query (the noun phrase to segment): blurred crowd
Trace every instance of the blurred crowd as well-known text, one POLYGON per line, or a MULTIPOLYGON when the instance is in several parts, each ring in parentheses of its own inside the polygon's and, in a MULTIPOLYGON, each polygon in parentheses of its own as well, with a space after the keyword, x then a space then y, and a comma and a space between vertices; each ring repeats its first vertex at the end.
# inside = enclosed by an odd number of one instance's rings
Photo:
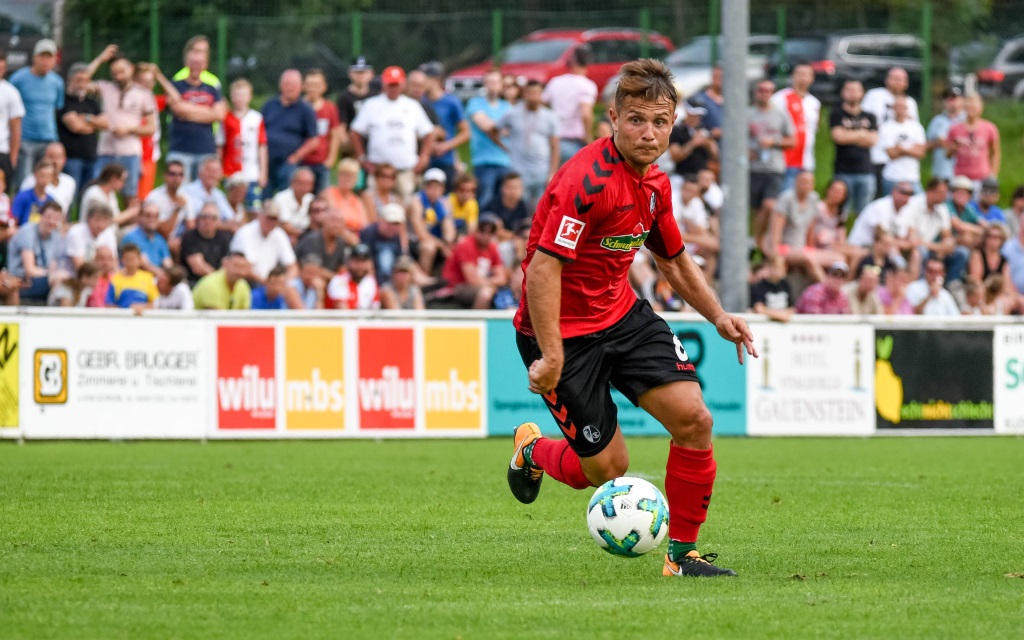
MULTIPOLYGON (((91 62, 71 64, 63 78, 56 73, 57 49, 51 40, 37 43, 31 65, 0 81, 0 296, 6 304, 179 309, 504 309, 518 306, 532 212, 559 166, 592 140, 612 134, 609 120, 594 117, 599 88, 587 77, 588 50, 580 47, 569 71, 545 84, 491 71, 484 76, 482 94, 464 103, 445 90, 445 69, 434 61, 408 71, 392 66, 378 72, 365 57, 352 62, 348 87, 331 89, 319 69, 284 71, 277 92, 254 110, 252 84, 239 78, 226 87, 209 70, 210 42, 199 35, 185 43, 183 68, 168 75, 151 63, 132 63, 112 44, 91 62)), ((752 309, 783 321, 793 313, 986 314, 1019 313, 1024 306, 1024 245, 1018 215, 1024 212, 1024 186, 1003 211, 999 199, 1000 138, 998 129, 984 118, 981 98, 948 91, 942 112, 923 127, 903 69, 892 68, 884 86, 870 90, 849 81, 827 123, 836 156, 825 193, 815 192, 815 144, 823 106, 809 92, 815 71, 798 63, 785 89, 765 79, 755 86, 749 113, 749 152, 752 237, 724 240, 748 244, 755 263, 750 275, 752 309), (922 176, 921 161, 930 153, 931 176, 922 176)), ((675 214, 689 251, 714 286, 721 242, 719 219, 725 195, 718 182, 723 101, 721 71, 716 69, 709 87, 680 103, 668 151, 658 164, 671 177, 675 214)), ((686 310, 642 248, 629 275, 637 293, 661 310, 686 310)), ((6 76, 6 59, 0 51, 0 77, 6 76)))

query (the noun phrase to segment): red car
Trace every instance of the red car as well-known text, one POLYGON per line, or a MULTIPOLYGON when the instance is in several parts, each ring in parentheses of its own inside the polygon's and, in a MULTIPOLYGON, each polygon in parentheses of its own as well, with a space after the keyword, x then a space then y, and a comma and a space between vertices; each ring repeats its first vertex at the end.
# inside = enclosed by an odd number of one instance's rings
MULTIPOLYGON (((637 29, 604 28, 587 30, 571 29, 549 29, 536 31, 509 45, 502 53, 501 73, 546 83, 551 79, 568 72, 571 55, 577 45, 586 44, 591 50, 591 62, 587 76, 597 84, 599 97, 606 83, 618 73, 622 64, 640 57, 643 32, 637 29)), ((495 66, 490 59, 482 63, 452 72, 447 81, 447 90, 464 101, 482 93, 482 75, 495 66)), ((654 32, 648 32, 648 57, 662 59, 674 48, 669 38, 654 32)))

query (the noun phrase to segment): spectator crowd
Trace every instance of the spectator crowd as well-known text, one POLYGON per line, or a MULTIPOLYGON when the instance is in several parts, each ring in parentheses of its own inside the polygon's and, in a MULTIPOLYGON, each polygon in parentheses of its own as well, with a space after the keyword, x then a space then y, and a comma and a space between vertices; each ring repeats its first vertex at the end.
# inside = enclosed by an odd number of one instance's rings
MULTIPOLYGON (((464 103, 445 90, 445 69, 434 61, 409 71, 392 65, 379 72, 363 57, 351 63, 347 87, 329 87, 322 71, 289 69, 281 75, 277 92, 256 109, 251 83, 237 78, 226 87, 209 71, 210 41, 197 35, 183 47, 183 68, 169 75, 151 63, 132 63, 112 44, 91 62, 71 64, 64 78, 56 73, 57 47, 51 40, 39 40, 29 65, 0 82, 0 294, 6 304, 175 309, 505 309, 517 306, 532 212, 556 170, 586 144, 612 133, 608 118, 594 118, 598 88, 587 76, 589 50, 577 48, 568 72, 544 84, 488 71, 481 94, 464 103)), ((749 153, 752 238, 720 238, 719 218, 725 195, 718 183, 723 96, 721 71, 715 69, 710 86, 679 104, 668 151, 658 162, 672 182, 674 211, 688 250, 713 286, 722 241, 749 243, 756 263, 750 273, 751 309, 782 322, 795 313, 922 314, 1016 314, 1024 310, 1024 187, 1018 188, 1006 211, 999 206, 1000 135, 983 116, 982 98, 952 89, 945 94, 943 111, 923 127, 904 69, 891 68, 884 85, 866 92, 858 81, 847 82, 827 119, 835 158, 824 193, 815 192, 815 143, 823 106, 809 91, 815 77, 811 65, 797 64, 785 89, 765 79, 755 85, 749 110, 749 153), (931 175, 923 175, 921 161, 930 154, 931 175)), ((641 248, 629 275, 637 293, 661 310, 686 310, 641 248)), ((0 50, 0 79, 6 75, 6 56, 0 50)))

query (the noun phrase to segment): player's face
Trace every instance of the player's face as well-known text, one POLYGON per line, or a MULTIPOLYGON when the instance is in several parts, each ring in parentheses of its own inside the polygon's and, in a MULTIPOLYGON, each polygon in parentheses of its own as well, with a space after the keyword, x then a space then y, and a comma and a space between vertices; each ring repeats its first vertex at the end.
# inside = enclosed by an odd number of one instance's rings
POLYGON ((633 98, 627 98, 621 106, 621 111, 611 108, 609 114, 616 132, 614 139, 617 147, 627 161, 636 169, 644 170, 658 159, 667 149, 674 118, 674 105, 670 99, 665 98, 655 102, 647 102, 633 98))

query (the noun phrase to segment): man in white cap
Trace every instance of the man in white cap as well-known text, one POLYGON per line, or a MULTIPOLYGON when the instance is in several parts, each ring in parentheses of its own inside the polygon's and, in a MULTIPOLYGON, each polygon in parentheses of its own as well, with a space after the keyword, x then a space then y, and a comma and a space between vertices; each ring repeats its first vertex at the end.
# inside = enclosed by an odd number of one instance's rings
POLYGON ((52 39, 41 39, 36 43, 33 53, 32 64, 17 71, 10 77, 10 82, 19 92, 26 111, 22 122, 22 135, 18 163, 14 180, 9 181, 19 186, 38 161, 44 157, 48 143, 58 140, 56 110, 63 108, 65 92, 64 80, 52 70, 56 65, 57 45, 52 39))

